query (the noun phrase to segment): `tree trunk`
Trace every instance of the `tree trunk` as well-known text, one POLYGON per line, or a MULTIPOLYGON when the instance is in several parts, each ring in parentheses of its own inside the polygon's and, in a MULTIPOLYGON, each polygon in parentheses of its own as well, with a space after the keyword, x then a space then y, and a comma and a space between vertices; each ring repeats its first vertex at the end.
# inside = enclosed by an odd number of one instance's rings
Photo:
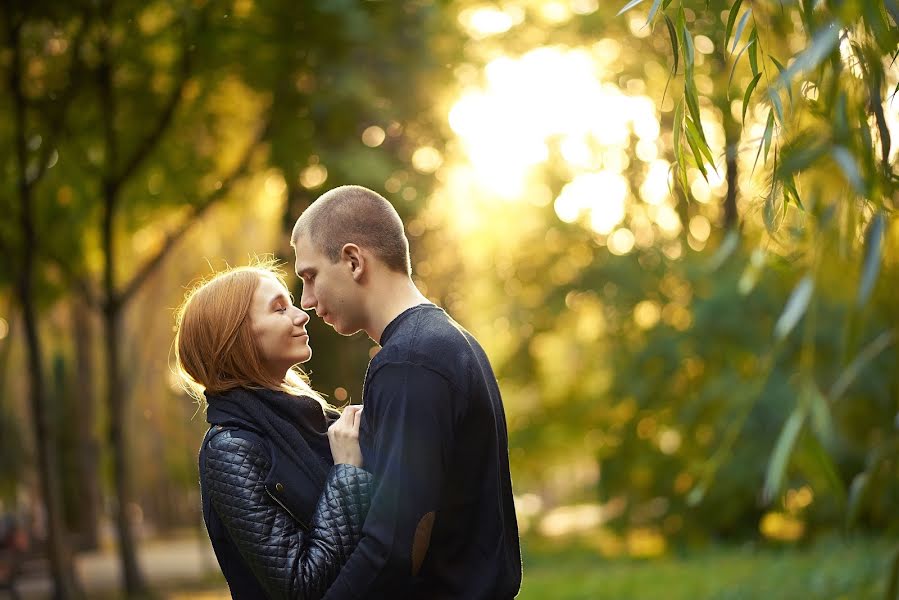
POLYGON ((27 356, 29 387, 29 404, 38 459, 39 478, 47 525, 47 547, 55 589, 55 597, 65 599, 82 597, 75 578, 72 560, 63 525, 62 505, 53 434, 50 428, 46 406, 41 341, 37 325, 34 292, 34 259, 38 241, 33 220, 34 216, 33 187, 27 176, 28 161, 26 145, 26 116, 25 99, 21 86, 22 63, 21 48, 21 25, 16 15, 7 13, 9 47, 13 50, 9 82, 15 108, 15 147, 18 175, 17 189, 20 207, 21 255, 20 271, 16 275, 16 295, 22 311, 27 356))
POLYGON ((125 405, 127 394, 122 384, 120 351, 122 306, 116 291, 114 276, 115 270, 115 250, 113 238, 113 220, 118 200, 118 187, 107 181, 104 185, 104 209, 101 227, 104 262, 104 294, 103 315, 105 354, 107 381, 106 398, 108 414, 108 443, 112 453, 114 486, 116 498, 115 514, 118 536, 118 549, 126 592, 129 597, 146 595, 148 589, 137 562, 136 545, 131 521, 128 515, 129 507, 132 503, 129 466, 129 448, 125 441, 126 414, 125 405))
POLYGON ((114 299, 104 307, 103 317, 105 333, 106 362, 108 382, 107 401, 109 425, 108 440, 112 453, 114 486, 116 498, 115 509, 115 517, 118 533, 118 547, 126 591, 129 597, 144 595, 148 591, 137 561, 136 544, 129 511, 132 501, 130 471, 129 448, 125 441, 126 413, 121 374, 120 359, 120 332, 121 311, 114 299))
POLYGON ((90 310, 79 298, 73 301, 71 313, 75 347, 75 362, 74 385, 78 406, 74 412, 77 435, 77 459, 79 467, 80 509, 80 524, 81 548, 85 550, 95 550, 99 547, 98 530, 101 502, 99 468, 99 444, 95 434, 96 406, 96 397, 94 381, 94 342, 92 316, 90 310))

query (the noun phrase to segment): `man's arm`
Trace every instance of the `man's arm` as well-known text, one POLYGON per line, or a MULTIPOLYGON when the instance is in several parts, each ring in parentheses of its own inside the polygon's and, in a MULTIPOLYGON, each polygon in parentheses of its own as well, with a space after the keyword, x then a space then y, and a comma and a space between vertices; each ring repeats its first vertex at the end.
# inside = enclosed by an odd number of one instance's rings
POLYGON ((371 507, 363 528, 363 538, 325 597, 329 600, 362 598, 394 597, 406 587, 419 570, 427 552, 442 493, 442 487, 453 444, 454 428, 454 396, 450 383, 436 372, 412 363, 392 363, 380 368, 369 381, 369 392, 363 417, 374 432, 366 467, 374 474, 375 486, 371 507))

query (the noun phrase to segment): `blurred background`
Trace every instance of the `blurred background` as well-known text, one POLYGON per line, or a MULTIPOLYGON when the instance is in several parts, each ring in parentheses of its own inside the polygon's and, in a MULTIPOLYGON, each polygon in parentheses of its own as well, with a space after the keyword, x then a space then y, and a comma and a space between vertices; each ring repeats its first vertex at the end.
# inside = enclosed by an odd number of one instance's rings
MULTIPOLYGON (((319 194, 339 184, 364 184, 391 199, 406 222, 418 287, 482 340, 504 394, 524 562, 523 598, 896 598, 899 566, 899 417, 897 168, 899 7, 895 1, 646 0, 356 1, 219 0, 3 2, 0 113, 0 597, 220 598, 228 595, 201 523, 197 450, 207 424, 172 373, 174 310, 193 281, 216 270, 272 253, 292 272, 289 233, 296 218, 319 194)), ((360 401, 364 369, 377 347, 363 335, 343 339, 313 318, 311 383, 337 405, 360 401)))

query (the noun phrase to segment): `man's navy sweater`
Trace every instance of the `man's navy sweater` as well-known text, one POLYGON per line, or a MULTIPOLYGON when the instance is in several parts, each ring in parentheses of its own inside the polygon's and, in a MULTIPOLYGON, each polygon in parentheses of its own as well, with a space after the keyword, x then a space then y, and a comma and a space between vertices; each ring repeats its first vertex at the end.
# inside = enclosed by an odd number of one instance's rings
POLYGON ((360 438, 366 468, 374 474, 376 485, 361 542, 326 595, 326 599, 361 598, 505 599, 515 597, 521 584, 521 559, 508 458, 508 439, 504 411, 496 379, 484 351, 474 337, 433 304, 423 304, 408 309, 393 320, 382 333, 381 348, 369 365, 363 392, 364 406, 360 438), (433 523, 428 544, 428 523, 433 523))

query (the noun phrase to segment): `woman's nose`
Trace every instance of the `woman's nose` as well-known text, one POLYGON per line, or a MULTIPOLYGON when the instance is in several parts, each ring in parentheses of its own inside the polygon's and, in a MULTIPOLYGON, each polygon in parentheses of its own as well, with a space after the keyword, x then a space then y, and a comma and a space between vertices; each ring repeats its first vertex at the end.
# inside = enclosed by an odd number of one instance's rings
POLYGON ((297 326, 301 326, 306 324, 310 320, 310 316, 304 310, 297 308, 296 313, 294 317, 294 322, 297 326))

